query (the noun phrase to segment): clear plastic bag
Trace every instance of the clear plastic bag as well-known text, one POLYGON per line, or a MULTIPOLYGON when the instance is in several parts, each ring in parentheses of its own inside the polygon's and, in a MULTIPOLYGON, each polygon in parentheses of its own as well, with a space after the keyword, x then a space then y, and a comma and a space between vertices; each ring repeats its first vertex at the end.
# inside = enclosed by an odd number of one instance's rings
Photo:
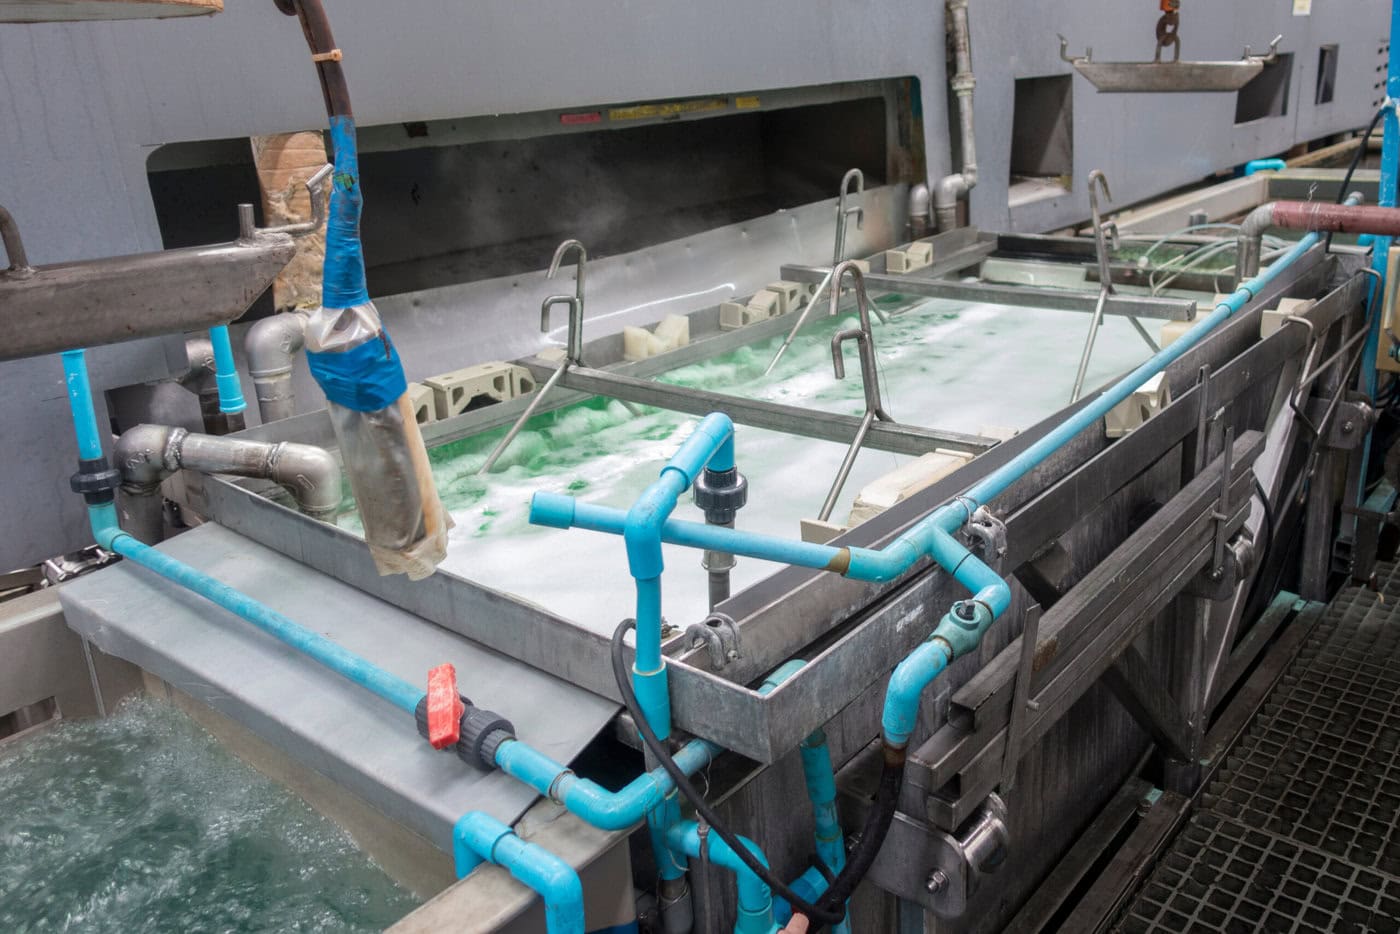
POLYGON ((429 576, 445 556, 451 519, 441 504, 434 485, 426 448, 404 389, 402 367, 371 301, 343 309, 320 308, 311 313, 306 332, 306 348, 313 373, 327 395, 329 410, 347 476, 363 522, 365 538, 380 574, 404 573, 414 581, 429 576))

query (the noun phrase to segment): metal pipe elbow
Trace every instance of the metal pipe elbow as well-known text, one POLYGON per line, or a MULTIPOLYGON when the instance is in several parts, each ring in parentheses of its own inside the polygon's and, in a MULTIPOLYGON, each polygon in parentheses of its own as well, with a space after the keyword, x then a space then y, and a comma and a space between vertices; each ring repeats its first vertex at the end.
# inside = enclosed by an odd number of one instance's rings
POLYGON ((113 456, 116 468, 121 473, 122 491, 131 495, 146 496, 155 494, 163 480, 179 468, 178 448, 188 432, 183 428, 146 424, 140 424, 125 431, 115 443, 113 456))
POLYGON ((212 393, 217 394, 216 371, 212 342, 207 338, 188 338, 185 343, 187 362, 186 372, 178 380, 180 385, 202 397, 212 393))
POLYGON ((245 351, 263 423, 295 415, 295 399, 290 388, 294 355, 304 347, 306 329, 309 318, 306 312, 298 310, 278 314, 260 319, 251 326, 245 337, 245 351))
POLYGON ((339 509, 342 499, 341 468, 335 457, 327 450, 312 445, 285 442, 277 444, 269 453, 268 459, 270 478, 288 490, 296 500, 301 511, 313 518, 325 521, 333 519, 339 509))
POLYGON ((910 188, 908 196, 908 213, 912 216, 928 217, 931 207, 931 192, 929 186, 921 181, 910 188))

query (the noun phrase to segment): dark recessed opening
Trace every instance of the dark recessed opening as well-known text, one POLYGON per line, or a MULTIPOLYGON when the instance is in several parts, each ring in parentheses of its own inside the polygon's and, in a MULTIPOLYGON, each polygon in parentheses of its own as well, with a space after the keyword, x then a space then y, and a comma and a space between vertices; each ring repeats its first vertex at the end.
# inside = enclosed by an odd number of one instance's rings
POLYGON ((0 741, 16 735, 52 720, 58 716, 58 706, 55 697, 50 697, 25 706, 0 716, 0 741))
POLYGON ((862 167, 867 186, 882 184, 886 160, 885 100, 877 97, 788 109, 515 139, 365 153, 360 157, 366 202, 362 229, 371 295, 392 294, 544 268, 561 239, 581 239, 593 257, 617 254, 834 196, 846 169, 862 167))
POLYGON ((1010 169, 1012 183, 1029 180, 1049 180, 1067 190, 1073 167, 1072 75, 1057 75, 1018 79, 1015 83, 1012 145, 1010 169))
MULTIPOLYGON (((772 110, 758 107, 759 97, 738 97, 723 115, 618 126, 616 122, 576 127, 549 114, 549 131, 539 135, 540 114, 393 126, 393 138, 413 141, 406 148, 362 146, 391 136, 374 127, 362 129, 360 163, 365 200, 362 234, 371 296, 387 295, 544 269, 559 241, 573 236, 585 243, 592 257, 622 253, 835 196, 846 169, 861 167, 868 187, 885 184, 894 110, 877 88, 864 95, 772 110)), ((164 145, 148 159, 148 179, 166 248, 227 241, 237 236, 236 203, 261 203, 257 177, 247 139, 164 145)), ((257 302, 248 319, 272 311, 270 293, 257 302)))
POLYGON ((1265 66, 1261 72, 1237 93, 1235 123, 1240 124, 1266 118, 1286 115, 1293 67, 1293 53, 1281 53, 1275 62, 1265 66))
POLYGON ((1339 46, 1335 44, 1330 44, 1319 47, 1318 71, 1315 95, 1315 105, 1321 105, 1331 103, 1335 96, 1335 91, 1339 46))

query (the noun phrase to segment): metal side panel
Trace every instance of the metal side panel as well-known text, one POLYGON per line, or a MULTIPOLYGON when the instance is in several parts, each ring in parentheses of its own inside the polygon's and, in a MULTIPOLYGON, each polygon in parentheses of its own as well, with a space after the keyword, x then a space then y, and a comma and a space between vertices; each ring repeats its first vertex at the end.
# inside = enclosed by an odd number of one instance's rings
MULTIPOLYGON (((536 798, 534 791, 501 772, 483 773, 450 754, 434 751, 417 733, 412 718, 291 649, 237 617, 129 562, 123 562, 62 586, 59 593, 70 626, 106 652, 127 659, 228 716, 304 764, 348 788, 390 817, 450 851, 452 824, 467 810, 481 810, 512 824, 536 798)), ((455 664, 462 691, 472 700, 511 719, 522 739, 566 764, 608 723, 618 707, 609 701, 477 645, 210 522, 166 543, 161 550, 215 577, 410 682, 426 684, 427 670, 446 661, 455 664)))

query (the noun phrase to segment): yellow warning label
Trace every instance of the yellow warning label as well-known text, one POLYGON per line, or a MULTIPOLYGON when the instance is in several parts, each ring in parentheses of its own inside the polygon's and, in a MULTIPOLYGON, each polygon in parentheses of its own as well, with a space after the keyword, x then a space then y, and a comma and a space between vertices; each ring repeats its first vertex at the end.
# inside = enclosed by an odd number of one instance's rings
POLYGON ((761 102, 759 96, 741 96, 735 98, 734 103, 736 109, 753 109, 761 106, 761 102))
POLYGON ((727 98, 712 98, 649 104, 642 104, 621 108, 615 108, 608 111, 609 119, 615 121, 662 118, 689 114, 720 111, 727 109, 728 103, 727 98))

